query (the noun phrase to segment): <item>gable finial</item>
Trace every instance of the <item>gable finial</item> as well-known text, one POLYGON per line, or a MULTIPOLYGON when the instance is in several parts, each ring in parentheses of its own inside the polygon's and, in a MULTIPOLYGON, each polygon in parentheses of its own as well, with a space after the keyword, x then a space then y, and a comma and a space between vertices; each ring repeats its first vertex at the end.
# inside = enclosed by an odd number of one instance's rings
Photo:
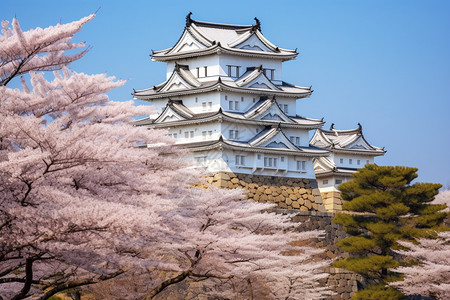
POLYGON ((189 12, 186 17, 186 27, 189 27, 191 25, 192 21, 191 17, 192 13, 193 12, 189 12))
POLYGON ((358 124, 358 130, 361 131, 362 131, 362 126, 359 122, 358 124))
POLYGON ((257 17, 254 18, 254 19, 256 23, 254 26, 254 29, 256 29, 260 31, 261 31, 261 23, 257 17))
POLYGON ((333 130, 334 128, 334 123, 332 123, 330 127, 330 130, 333 130))

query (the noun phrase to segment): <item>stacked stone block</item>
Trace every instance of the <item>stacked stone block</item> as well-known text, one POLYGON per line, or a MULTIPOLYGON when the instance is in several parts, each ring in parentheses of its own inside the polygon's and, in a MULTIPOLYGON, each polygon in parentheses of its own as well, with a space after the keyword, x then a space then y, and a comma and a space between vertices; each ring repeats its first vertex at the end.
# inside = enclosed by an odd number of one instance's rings
POLYGON ((321 195, 326 211, 331 212, 337 212, 342 211, 342 206, 343 202, 340 191, 328 191, 330 192, 325 192, 321 193, 321 195))
POLYGON ((279 208, 289 209, 299 211, 316 211, 325 212, 325 207, 323 204, 316 180, 311 179, 293 178, 269 176, 258 175, 238 174, 230 172, 220 172, 208 178, 208 183, 219 188, 242 188, 245 192, 246 198, 254 201, 261 202, 277 203, 279 208))

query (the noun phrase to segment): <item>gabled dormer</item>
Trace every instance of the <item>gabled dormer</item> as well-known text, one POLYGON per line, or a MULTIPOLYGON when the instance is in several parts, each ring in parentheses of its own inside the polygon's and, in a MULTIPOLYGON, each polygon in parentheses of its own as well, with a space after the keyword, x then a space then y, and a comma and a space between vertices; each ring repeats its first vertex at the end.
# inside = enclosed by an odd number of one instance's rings
POLYGON ((262 131, 248 142, 250 146, 256 147, 279 148, 283 148, 293 150, 298 150, 298 147, 291 142, 283 133, 280 126, 276 126, 278 127, 270 128, 268 127, 262 131))
POLYGON ((286 122, 291 123, 295 123, 295 121, 293 120, 282 111, 274 97, 271 99, 260 100, 244 114, 244 117, 248 119, 269 120, 286 122))
POLYGON ((247 68, 247 71, 236 81, 236 85, 240 87, 253 88, 263 89, 276 90, 280 90, 282 89, 275 85, 272 81, 268 79, 263 70, 262 64, 261 66, 247 68))
POLYGON ((171 76, 163 83, 159 85, 154 87, 155 91, 162 93, 176 90, 191 89, 198 88, 201 84, 191 73, 188 66, 175 63, 175 66, 171 76))
POLYGON ((188 108, 183 105, 181 100, 175 101, 169 100, 166 106, 163 111, 153 122, 154 123, 159 123, 170 122, 181 121, 190 119, 194 117, 194 113, 188 109, 188 108))

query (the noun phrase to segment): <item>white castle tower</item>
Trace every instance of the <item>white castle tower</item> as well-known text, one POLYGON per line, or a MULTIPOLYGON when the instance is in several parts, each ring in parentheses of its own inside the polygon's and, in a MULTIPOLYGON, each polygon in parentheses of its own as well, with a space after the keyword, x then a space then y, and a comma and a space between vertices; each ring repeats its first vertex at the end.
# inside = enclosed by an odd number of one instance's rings
POLYGON ((167 63, 166 81, 150 88, 133 91, 134 98, 150 102, 156 109, 153 115, 137 121, 136 125, 167 129, 169 135, 176 139, 176 144, 190 150, 198 165, 204 167, 211 176, 209 182, 216 186, 232 188, 238 187, 247 190, 247 197, 257 201, 277 202, 279 207, 304 210, 325 211, 317 184, 313 162, 327 161, 326 156, 334 155, 332 149, 325 149, 310 145, 309 132, 316 129, 319 135, 324 119, 312 119, 296 115, 296 101, 311 96, 311 88, 290 84, 282 80, 282 63, 297 58, 297 51, 278 47, 263 36, 258 18, 254 25, 232 25, 195 21, 188 13, 183 33, 174 46, 164 50, 152 51, 152 60, 167 63))
POLYGON ((341 198, 337 186, 354 178, 352 176, 359 168, 363 168, 367 164, 374 164, 374 157, 383 155, 387 152, 382 148, 374 146, 368 143, 363 134, 361 124, 358 123, 358 128, 349 130, 336 130, 333 123, 329 130, 317 129, 311 140, 311 144, 330 151, 330 155, 326 157, 321 157, 314 160, 314 166, 319 189, 326 207, 327 211, 336 211, 341 210, 341 198))
POLYGON ((309 131, 322 127, 324 121, 296 116, 296 100, 309 97, 312 91, 309 87, 302 87, 286 83, 282 79, 282 63, 295 58, 298 53, 294 50, 283 49, 272 44, 262 35, 259 21, 254 25, 231 25, 193 21, 189 14, 186 21, 186 26, 182 35, 173 47, 163 50, 153 52, 151 60, 167 62, 167 81, 147 89, 134 91, 134 98, 149 101, 157 109, 157 113, 137 124, 169 129, 169 134, 176 139, 178 144, 190 149, 194 155, 195 159, 212 173, 223 171, 248 174, 293 177, 315 179, 312 159, 326 155, 328 151, 309 146, 309 131))

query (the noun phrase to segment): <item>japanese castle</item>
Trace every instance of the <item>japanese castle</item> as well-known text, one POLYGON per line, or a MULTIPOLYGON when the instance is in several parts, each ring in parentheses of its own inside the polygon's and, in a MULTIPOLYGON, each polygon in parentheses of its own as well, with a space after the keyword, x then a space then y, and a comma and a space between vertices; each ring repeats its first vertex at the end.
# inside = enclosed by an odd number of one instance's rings
POLYGON ((256 17, 253 25, 232 25, 195 21, 188 13, 185 29, 175 45, 167 49, 152 52, 151 57, 153 61, 165 62, 167 66, 166 81, 146 89, 134 90, 133 98, 150 102, 155 109, 154 114, 138 121, 135 125, 166 129, 179 146, 189 149, 198 164, 211 174, 219 172, 308 179, 313 182, 318 178, 319 187, 328 188, 346 180, 352 172, 368 163, 372 163, 374 156, 385 154, 384 150, 368 144, 362 135, 361 127, 355 130, 339 131, 332 128, 328 131, 321 129, 325 122, 321 119, 314 119, 296 115, 296 101, 311 96, 311 88, 288 83, 282 80, 282 63, 296 58, 298 54, 296 50, 282 48, 275 45, 262 35, 260 21, 256 17), (314 130, 315 134, 310 143, 309 133, 314 130))

